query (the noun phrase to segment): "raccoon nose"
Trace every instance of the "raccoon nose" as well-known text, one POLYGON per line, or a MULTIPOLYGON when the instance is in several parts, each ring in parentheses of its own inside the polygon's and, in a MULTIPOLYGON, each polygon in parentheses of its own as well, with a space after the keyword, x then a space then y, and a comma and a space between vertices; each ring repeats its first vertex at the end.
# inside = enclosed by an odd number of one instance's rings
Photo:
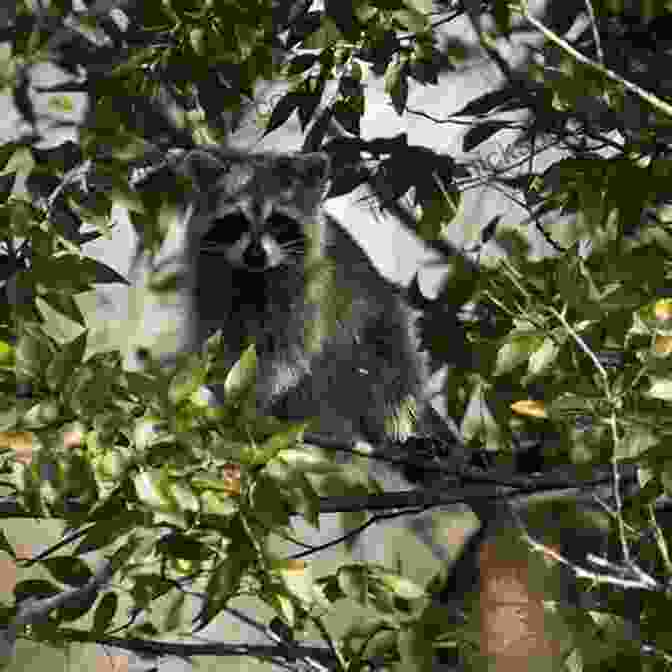
POLYGON ((263 270, 268 264, 268 255, 261 242, 262 241, 252 241, 244 252, 243 255, 243 261, 248 268, 255 270, 263 270))

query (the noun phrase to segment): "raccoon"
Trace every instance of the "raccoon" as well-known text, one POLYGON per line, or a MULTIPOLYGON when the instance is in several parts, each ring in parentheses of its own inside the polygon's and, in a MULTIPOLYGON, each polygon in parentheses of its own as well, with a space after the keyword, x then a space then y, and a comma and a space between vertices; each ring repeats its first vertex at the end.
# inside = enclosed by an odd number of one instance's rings
POLYGON ((327 154, 251 154, 215 147, 191 150, 174 162, 177 170, 191 179, 195 191, 153 270, 171 271, 180 279, 182 302, 176 312, 177 350, 196 351, 213 332, 222 329, 225 364, 233 364, 250 343, 255 343, 258 361, 257 396, 260 410, 289 420, 315 418, 312 430, 341 440, 363 439, 376 446, 388 439, 402 440, 421 429, 427 406, 423 393, 427 377, 426 361, 420 352, 412 315, 399 288, 379 275, 369 258, 342 225, 323 210, 323 201, 330 184, 330 163, 327 154))

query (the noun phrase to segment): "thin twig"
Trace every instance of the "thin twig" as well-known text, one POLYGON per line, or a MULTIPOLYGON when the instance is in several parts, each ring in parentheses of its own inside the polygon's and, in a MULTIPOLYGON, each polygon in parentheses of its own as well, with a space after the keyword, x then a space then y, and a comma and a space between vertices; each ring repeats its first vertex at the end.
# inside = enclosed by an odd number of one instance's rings
POLYGON ((527 21, 536 28, 549 40, 561 48, 567 53, 574 57, 578 62, 591 68, 602 74, 609 79, 621 85, 626 89, 638 96, 659 111, 672 118, 672 106, 661 99, 632 82, 627 80, 617 73, 587 57, 573 47, 565 40, 552 31, 530 13, 528 7, 527 0, 521 0, 518 10, 527 21))

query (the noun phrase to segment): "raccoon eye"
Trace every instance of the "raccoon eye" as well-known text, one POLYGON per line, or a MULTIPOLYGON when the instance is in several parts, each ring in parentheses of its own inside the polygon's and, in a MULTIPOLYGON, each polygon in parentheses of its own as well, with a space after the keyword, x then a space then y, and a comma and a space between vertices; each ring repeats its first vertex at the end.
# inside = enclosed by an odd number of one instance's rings
POLYGON ((301 225, 295 220, 290 217, 280 213, 273 213, 267 221, 267 225, 270 231, 280 243, 285 243, 294 242, 304 237, 301 225))
POLYGON ((232 213, 214 220, 209 230, 201 241, 201 249, 205 251, 209 248, 216 250, 218 246, 225 245, 229 246, 235 244, 250 228, 247 220, 242 213, 232 213))

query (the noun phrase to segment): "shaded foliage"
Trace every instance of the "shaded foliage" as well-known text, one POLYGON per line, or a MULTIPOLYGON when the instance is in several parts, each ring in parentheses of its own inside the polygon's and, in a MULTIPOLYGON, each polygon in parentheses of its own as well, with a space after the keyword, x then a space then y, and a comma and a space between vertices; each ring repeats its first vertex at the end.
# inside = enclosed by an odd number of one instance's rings
MULTIPOLYGON (((562 534, 549 539, 548 557, 578 577, 573 597, 554 595, 555 607, 570 629, 565 663, 587 669, 614 669, 625 660, 661 670, 670 666, 666 616, 670 574, 664 497, 669 491, 670 314, 669 147, 668 61, 670 12, 664 3, 590 2, 594 16, 572 41, 562 38, 585 4, 552 3, 540 20, 501 2, 463 4, 473 22, 490 17, 494 31, 506 36, 526 25, 554 29, 526 71, 511 69, 483 30, 481 45, 505 75, 503 86, 470 102, 454 116, 471 118, 462 146, 467 152, 514 125, 502 113, 526 112, 519 140, 526 162, 516 174, 496 173, 488 179, 527 205, 530 221, 560 252, 552 259, 530 260, 525 239, 500 229, 498 218, 483 222, 469 254, 457 254, 446 240, 475 167, 398 136, 362 140, 366 69, 385 78, 385 89, 398 115, 405 113, 410 84, 434 85, 467 51, 457 40, 441 49, 428 4, 422 0, 326 2, 322 11, 300 1, 206 2, 190 0, 90 3, 80 12, 70 2, 53 0, 45 11, 19 1, 1 28, 0 77, 24 123, 15 139, 0 147, 0 339, 0 435, 6 449, 3 486, 15 501, 5 515, 61 518, 74 530, 70 556, 49 551, 36 560, 51 578, 18 583, 14 603, 0 612, 10 634, 30 623, 32 638, 53 643, 113 640, 119 628, 132 640, 149 640, 184 627, 187 590, 201 600, 195 627, 208 625, 238 594, 253 593, 273 609, 283 627, 274 651, 249 648, 250 655, 328 660, 335 669, 369 669, 373 664, 431 670, 435 650, 460 648, 463 660, 473 658, 473 621, 457 616, 449 601, 474 586, 476 538, 452 574, 441 573, 424 588, 385 567, 354 563, 315 579, 303 557, 277 557, 267 548, 272 535, 291 536, 291 518, 299 514, 314 525, 334 494, 355 498, 377 491, 372 482, 353 481, 328 454, 303 444, 305 426, 256 416, 254 401, 256 357, 252 347, 229 372, 218 368, 219 335, 210 340, 204 357, 186 356, 171 373, 150 365, 144 374, 123 372, 118 352, 85 356, 87 324, 73 297, 95 284, 124 281, 111 268, 80 255, 80 246, 108 231, 112 204, 124 204, 147 249, 156 249, 171 223, 171 200, 188 187, 170 172, 171 153, 207 142, 225 142, 242 118, 258 79, 286 79, 290 86, 267 118, 267 134, 297 114, 309 149, 327 151, 334 165, 333 197, 367 184, 379 203, 441 255, 450 271, 436 300, 424 298, 416 281, 408 294, 422 312, 421 331, 435 368, 448 363, 447 409, 460 425, 461 440, 474 456, 470 464, 443 466, 449 446, 414 449, 413 469, 419 481, 446 482, 423 502, 467 501, 485 522, 501 527, 499 487, 511 498, 588 482, 611 513, 586 545, 611 561, 573 556, 562 534), (88 108, 76 142, 40 149, 43 125, 34 95, 86 93, 88 108), (321 614, 345 598, 375 609, 378 614, 334 641, 321 614), (33 85, 33 67, 43 62, 55 64, 70 77, 49 89, 33 85), (308 622, 317 622, 327 647, 316 652, 294 644, 308 622), (197 394, 203 384, 223 383, 227 398, 221 408, 211 409, 197 394), (541 171, 533 163, 539 142, 561 148, 565 155, 541 171), (479 267, 471 258, 496 241, 509 255, 479 267), (94 572, 81 555, 106 550, 109 566, 94 572), (141 619, 160 597, 171 601, 164 619, 141 619), (112 575, 133 602, 130 618, 120 607, 120 591, 107 582, 112 575), (46 327, 55 314, 71 320, 58 334, 46 327), (594 477, 606 464, 622 477, 594 477), (582 588, 600 585, 585 601, 582 588), (30 197, 14 187, 25 179, 30 197), (78 619, 93 611, 92 626, 78 619)), ((558 513, 570 535, 590 526, 575 509, 558 513)), ((463 9, 443 2, 446 20, 463 9)))

